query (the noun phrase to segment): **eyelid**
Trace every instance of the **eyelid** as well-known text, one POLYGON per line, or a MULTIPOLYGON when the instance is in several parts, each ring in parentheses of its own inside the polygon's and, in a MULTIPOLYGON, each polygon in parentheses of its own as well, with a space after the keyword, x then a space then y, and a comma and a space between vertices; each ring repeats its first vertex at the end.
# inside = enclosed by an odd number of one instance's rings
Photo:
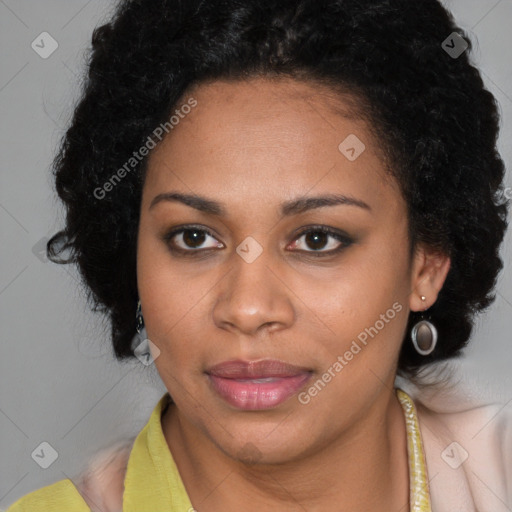
MULTIPOLYGON (((353 243, 354 239, 350 236, 342 231, 323 225, 308 225, 300 228, 293 236, 292 242, 296 242, 300 238, 305 235, 312 232, 319 232, 324 233, 337 240, 340 244, 337 248, 326 251, 322 250, 302 250, 290 251, 316 256, 327 256, 336 254, 353 243)), ((216 235, 207 227, 200 225, 191 224, 187 225, 178 226, 165 233, 162 238, 169 246, 174 237, 188 230, 195 230, 204 233, 218 241, 216 235)), ((211 247, 202 249, 194 249, 192 248, 186 249, 179 247, 171 247, 171 250, 179 253, 192 255, 204 253, 204 252, 219 249, 211 247)), ((222 242, 218 242, 223 245, 222 242)))
POLYGON ((318 232, 324 233, 337 240, 340 244, 337 248, 326 251, 322 250, 314 251, 316 250, 306 250, 292 251, 295 252, 304 253, 308 255, 318 256, 325 255, 323 256, 335 255, 343 249, 354 243, 354 238, 340 230, 323 225, 309 225, 300 229, 294 236, 293 240, 294 242, 298 239, 307 234, 313 232, 313 233, 318 232))
MULTIPOLYGON (((192 225, 186 225, 178 226, 165 233, 162 238, 166 243, 170 245, 172 239, 177 235, 181 234, 186 231, 190 230, 194 230, 205 233, 212 238, 218 241, 216 235, 209 229, 204 226, 191 224, 192 225)), ((190 253, 190 254, 203 252, 205 251, 212 250, 215 248, 197 249, 184 249, 180 247, 173 247, 172 250, 183 253, 190 253)))

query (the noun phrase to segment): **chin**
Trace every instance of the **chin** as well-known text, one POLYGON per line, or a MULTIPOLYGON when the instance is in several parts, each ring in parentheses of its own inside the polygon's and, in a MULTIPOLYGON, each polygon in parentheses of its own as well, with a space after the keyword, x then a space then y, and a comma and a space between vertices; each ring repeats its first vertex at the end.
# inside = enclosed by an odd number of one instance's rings
MULTIPOLYGON (((273 424, 272 428, 259 429, 251 428, 246 426, 234 429, 226 427, 227 432, 232 432, 233 436, 225 435, 222 439, 216 438, 211 438, 216 446, 229 457, 242 463, 250 465, 264 465, 283 464, 301 458, 308 447, 307 443, 311 442, 311 436, 306 439, 292 437, 288 431, 284 428, 279 432, 280 427, 273 424)), ((294 426, 293 431, 303 431, 294 426)))

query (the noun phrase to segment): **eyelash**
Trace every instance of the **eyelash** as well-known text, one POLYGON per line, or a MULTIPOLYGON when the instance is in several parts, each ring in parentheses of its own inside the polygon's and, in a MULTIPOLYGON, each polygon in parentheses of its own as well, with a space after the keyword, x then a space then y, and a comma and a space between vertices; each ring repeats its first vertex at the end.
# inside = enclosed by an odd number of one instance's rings
MULTIPOLYGON (((324 233, 334 238, 340 242, 340 246, 335 249, 327 251, 318 251, 312 250, 306 251, 300 250, 298 251, 314 257, 327 257, 335 255, 352 244, 355 241, 347 235, 332 229, 325 226, 317 225, 319 226, 309 226, 301 230, 294 239, 294 241, 310 233, 324 233)), ((195 257, 199 256, 203 253, 215 250, 217 248, 197 249, 185 249, 173 246, 171 242, 174 237, 187 231, 195 231, 204 233, 213 238, 216 239, 214 234, 206 228, 195 225, 188 225, 176 228, 167 233, 162 237, 164 241, 169 247, 172 252, 188 256, 195 257)))

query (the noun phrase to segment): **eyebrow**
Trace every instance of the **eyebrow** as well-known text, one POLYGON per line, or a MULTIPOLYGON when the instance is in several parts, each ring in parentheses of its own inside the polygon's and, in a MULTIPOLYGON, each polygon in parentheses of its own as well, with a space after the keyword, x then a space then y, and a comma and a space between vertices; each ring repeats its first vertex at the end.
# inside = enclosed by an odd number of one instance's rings
MULTIPOLYGON (((363 201, 352 197, 340 194, 330 194, 326 195, 300 198, 285 202, 281 204, 281 216, 290 216, 302 213, 306 211, 324 207, 342 205, 355 206, 366 210, 371 211, 371 207, 363 201)), ((152 199, 149 209, 151 209, 159 203, 164 202, 178 202, 186 205, 204 213, 217 216, 226 216, 227 212, 221 203, 205 197, 194 194, 185 194, 176 192, 160 193, 152 199)))

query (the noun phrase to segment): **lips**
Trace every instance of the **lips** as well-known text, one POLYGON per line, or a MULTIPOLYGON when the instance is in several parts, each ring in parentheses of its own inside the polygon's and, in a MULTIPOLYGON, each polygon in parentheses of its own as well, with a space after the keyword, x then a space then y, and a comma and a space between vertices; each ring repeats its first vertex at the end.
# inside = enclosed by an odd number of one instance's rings
POLYGON ((298 391, 311 376, 312 371, 304 367, 300 367, 276 360, 245 361, 237 360, 231 360, 219 364, 212 367, 206 372, 214 391, 229 404, 239 409, 246 410, 259 410, 273 408, 285 401, 298 391))

